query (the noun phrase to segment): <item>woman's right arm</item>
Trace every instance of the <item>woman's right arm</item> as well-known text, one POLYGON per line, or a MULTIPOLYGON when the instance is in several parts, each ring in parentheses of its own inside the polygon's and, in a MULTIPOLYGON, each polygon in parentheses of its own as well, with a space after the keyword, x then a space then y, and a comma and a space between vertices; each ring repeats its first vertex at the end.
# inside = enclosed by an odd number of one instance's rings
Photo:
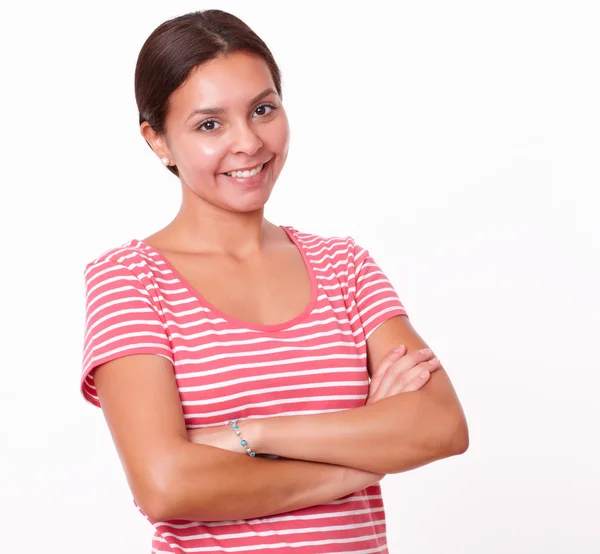
POLYGON ((190 443, 188 439, 181 404, 171 363, 161 356, 141 354, 123 357, 103 364, 94 371, 94 382, 103 411, 134 497, 142 510, 154 521, 177 519, 196 521, 218 521, 254 518, 286 512, 328 502, 360 490, 379 481, 383 476, 338 466, 304 461, 252 458, 218 448, 190 443))

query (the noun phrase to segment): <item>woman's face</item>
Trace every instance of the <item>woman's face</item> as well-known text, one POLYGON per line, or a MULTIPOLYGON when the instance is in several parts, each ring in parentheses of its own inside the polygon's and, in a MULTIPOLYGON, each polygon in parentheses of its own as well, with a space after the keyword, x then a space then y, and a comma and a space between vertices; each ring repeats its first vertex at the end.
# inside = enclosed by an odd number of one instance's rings
POLYGON ((266 62, 261 58, 242 51, 228 56, 212 60, 195 68, 181 87, 171 95, 165 133, 162 144, 167 149, 164 153, 177 167, 184 186, 184 200, 190 193, 216 206, 229 211, 248 212, 262 208, 268 199, 287 157, 289 142, 289 127, 286 115, 266 62))

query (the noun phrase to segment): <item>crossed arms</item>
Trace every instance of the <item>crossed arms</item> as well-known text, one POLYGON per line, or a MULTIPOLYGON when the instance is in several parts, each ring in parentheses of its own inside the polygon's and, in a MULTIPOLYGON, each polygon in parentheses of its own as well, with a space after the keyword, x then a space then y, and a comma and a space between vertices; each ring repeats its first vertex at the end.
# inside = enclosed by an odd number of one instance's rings
POLYGON ((161 357, 149 355, 128 356, 106 363, 95 370, 95 383, 102 408, 134 496, 138 504, 150 518, 159 521, 178 519, 197 521, 217 521, 254 518, 290 511, 331 501, 378 482, 385 474, 406 471, 437 460, 465 452, 469 442, 466 419, 449 377, 441 365, 432 368, 430 376, 420 383, 418 375, 432 355, 420 353, 427 345, 404 316, 396 316, 381 325, 367 340, 368 366, 373 379, 369 396, 378 400, 359 408, 333 413, 269 418, 242 422, 239 427, 255 451, 278 455, 283 459, 251 458, 242 454, 234 433, 228 428, 188 435, 185 425, 176 383, 170 363, 161 357), (406 350, 394 355, 393 348, 403 344, 406 350))

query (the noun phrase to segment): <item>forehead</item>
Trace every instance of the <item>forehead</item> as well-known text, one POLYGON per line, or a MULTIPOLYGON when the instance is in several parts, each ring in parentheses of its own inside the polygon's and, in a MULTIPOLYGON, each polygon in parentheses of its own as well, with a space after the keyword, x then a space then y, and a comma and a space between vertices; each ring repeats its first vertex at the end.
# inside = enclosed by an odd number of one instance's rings
POLYGON ((258 56, 244 52, 236 53, 214 59, 198 66, 192 71, 186 80, 170 97, 170 110, 173 116, 186 114, 195 108, 210 107, 219 107, 229 109, 240 107, 247 108, 246 103, 252 98, 267 88, 275 88, 267 63, 258 56))

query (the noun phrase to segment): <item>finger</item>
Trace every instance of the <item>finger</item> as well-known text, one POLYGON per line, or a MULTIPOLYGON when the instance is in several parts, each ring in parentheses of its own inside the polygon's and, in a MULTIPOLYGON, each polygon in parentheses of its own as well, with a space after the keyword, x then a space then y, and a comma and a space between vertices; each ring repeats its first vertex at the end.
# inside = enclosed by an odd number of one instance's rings
POLYGON ((371 390, 370 398, 372 397, 371 403, 384 398, 390 395, 390 391, 394 385, 394 383, 398 381, 398 372, 394 368, 390 368, 382 376, 379 384, 376 388, 371 390))
POLYGON ((439 359, 435 358, 429 361, 422 362, 414 367, 406 371, 399 371, 396 367, 392 367, 383 378, 381 384, 374 393, 373 398, 370 403, 405 392, 409 392, 421 388, 414 389, 414 385, 413 381, 421 379, 422 381, 421 387, 429 380, 430 374, 439 369, 440 365, 439 359), (413 384, 409 390, 408 388, 411 383, 413 384))
MULTIPOLYGON (((372 403, 378 400, 403 392, 404 387, 418 374, 419 370, 414 368, 421 363, 427 363, 434 355, 430 348, 425 348, 420 350, 415 350, 401 356, 394 360, 394 351, 390 351, 384 360, 386 365, 382 362, 379 367, 385 368, 385 370, 377 373, 371 383, 368 403, 372 403), (413 372, 409 375, 405 374, 413 369, 413 372)), ((423 366, 429 371, 434 368, 439 368, 439 361, 433 360, 432 368, 427 365, 423 366)))
POLYGON ((389 351, 380 363, 376 371, 382 370, 384 371, 390 366, 394 363, 406 353, 406 345, 401 344, 389 351))
POLYGON ((406 353, 406 349, 405 345, 400 345, 389 351, 373 373, 373 377, 371 380, 371 392, 374 392, 378 387, 384 375, 390 367, 402 357, 406 353))
POLYGON ((419 381, 419 379, 424 380, 423 384, 429 380, 431 373, 440 368, 440 361, 436 358, 419 364, 413 368, 400 375, 388 392, 389 395, 393 395, 408 391, 408 386, 416 380, 419 381))
POLYGON ((413 368, 422 362, 426 362, 434 357, 433 352, 428 348, 423 348, 425 349, 410 351, 392 364, 391 369, 397 374, 401 374, 413 368))
POLYGON ((439 359, 437 358, 433 358, 427 362, 427 363, 432 366, 427 368, 430 373, 432 373, 436 371, 441 367, 441 363, 439 359))
MULTIPOLYGON (((390 366, 384 374, 382 378, 382 384, 385 379, 387 386, 380 396, 385 397, 402 392, 402 388, 417 375, 419 371, 418 366, 423 363, 427 363, 433 356, 432 351, 428 348, 410 352, 399 359, 390 366), (412 371, 410 375, 408 373, 412 371)), ((375 387, 373 391, 378 391, 379 387, 375 387)), ((422 366, 428 370, 430 366, 422 366)))
POLYGON ((414 392, 422 388, 430 379, 431 374, 428 370, 423 370, 420 374, 411 381, 403 388, 402 392, 414 392))

